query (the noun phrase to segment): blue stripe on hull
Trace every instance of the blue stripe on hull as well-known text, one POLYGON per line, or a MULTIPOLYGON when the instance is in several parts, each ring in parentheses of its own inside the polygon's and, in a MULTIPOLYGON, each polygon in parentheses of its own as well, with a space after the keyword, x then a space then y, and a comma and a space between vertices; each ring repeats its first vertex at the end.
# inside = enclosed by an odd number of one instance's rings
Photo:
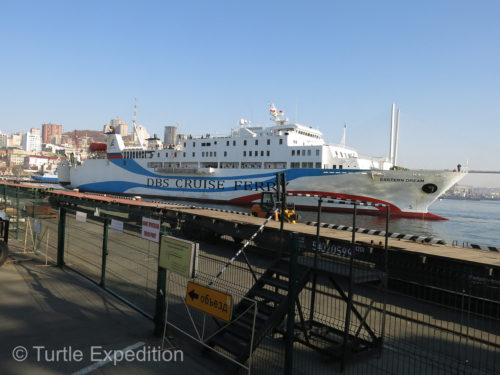
MULTIPOLYGON (((137 188, 149 189, 157 191, 174 192, 187 192, 212 193, 228 191, 240 191, 257 190, 261 188, 272 188, 275 183, 275 172, 270 173, 222 177, 178 176, 163 176, 151 173, 134 162, 134 164, 143 170, 148 173, 140 174, 127 169, 127 172, 139 174, 135 178, 148 178, 147 184, 125 181, 109 181, 85 184, 77 186, 80 190, 97 191, 119 193, 125 193, 128 189, 137 188), (185 182, 179 184, 185 186, 178 186, 178 181, 185 181, 192 180, 193 184, 189 185, 196 185, 196 181, 200 181, 200 185, 205 181, 204 187, 186 187, 185 182), (218 187, 223 180, 236 181, 230 186, 218 187), (260 179, 251 183, 236 185, 237 180, 248 181, 250 180, 260 179), (210 185, 207 189, 206 185, 210 185)), ((306 177, 329 176, 347 173, 359 173, 364 171, 356 170, 295 169, 285 170, 287 181, 292 181, 296 179, 306 177)))

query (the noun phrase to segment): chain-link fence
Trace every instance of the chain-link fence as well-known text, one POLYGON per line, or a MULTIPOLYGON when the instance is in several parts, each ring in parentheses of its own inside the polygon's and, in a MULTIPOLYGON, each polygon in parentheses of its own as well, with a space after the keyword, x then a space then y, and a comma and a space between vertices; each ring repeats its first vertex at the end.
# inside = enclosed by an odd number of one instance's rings
MULTIPOLYGON (((340 372, 350 374, 500 374, 500 283, 498 279, 498 266, 478 267, 465 263, 458 265, 429 256, 416 256, 390 251, 386 262, 383 250, 377 254, 366 249, 362 252, 356 247, 351 261, 348 242, 338 246, 347 250, 343 253, 309 245, 306 241, 298 257, 298 269, 308 270, 304 285, 300 287, 295 306, 295 326, 293 333, 293 374, 328 374, 340 372)), ((24 189, 18 186, 0 185, 0 199, 10 219, 10 237, 23 244, 23 251, 32 252, 56 264, 58 260, 58 245, 64 244, 64 264, 126 300, 150 318, 154 317, 158 283, 158 244, 141 238, 141 224, 124 207, 122 212, 105 213, 96 211, 91 205, 59 209, 50 205, 47 197, 35 188, 24 189), (124 225, 112 225, 111 219, 124 225)), ((215 282, 212 286, 234 296, 234 305, 239 304, 275 264, 276 258, 250 247, 246 253, 250 268, 242 255, 238 257, 215 282)), ((221 327, 220 322, 184 305, 187 279, 171 273, 167 279, 168 321, 194 335, 203 331, 202 339, 208 337, 221 327)), ((251 371, 257 374, 284 373, 287 341, 286 317, 284 315, 264 336, 252 354, 251 371)), ((201 242, 198 257, 198 272, 194 281, 207 286, 235 254, 242 245, 224 237, 212 242, 201 242)), ((265 286, 263 291, 281 298, 287 294, 287 290, 265 286)), ((275 285, 285 285, 288 281, 287 274, 273 273, 275 285)), ((206 360, 226 361, 221 357, 199 349, 206 360)), ((164 224, 162 230, 179 237, 184 237, 177 229, 164 224)), ((261 314, 272 304, 256 298, 261 314)), ((150 218, 162 219, 161 214, 152 212, 150 218)))

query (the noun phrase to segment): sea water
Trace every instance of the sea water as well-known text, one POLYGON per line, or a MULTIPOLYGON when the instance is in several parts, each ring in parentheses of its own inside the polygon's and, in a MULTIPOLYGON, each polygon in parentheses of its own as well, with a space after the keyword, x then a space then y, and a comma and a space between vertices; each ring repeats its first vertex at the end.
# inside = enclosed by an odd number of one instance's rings
MULTIPOLYGON (((447 218, 448 220, 431 221, 426 220, 399 218, 389 219, 389 232, 395 232, 407 234, 421 235, 440 238, 450 245, 455 241, 460 246, 467 244, 473 244, 500 247, 500 201, 484 200, 463 200, 443 199, 435 202, 430 206, 429 211, 440 216, 447 218)), ((378 216, 357 215, 356 227, 370 229, 385 230, 385 217, 378 216)), ((322 213, 320 222, 352 226, 352 214, 328 213, 322 213)), ((301 221, 317 221, 317 214, 313 212, 301 212, 301 221)))
MULTIPOLYGON (((426 220, 402 218, 391 218, 389 222, 389 232, 425 236, 442 239, 448 244, 456 244, 460 246, 466 246, 472 244, 500 247, 500 201, 486 200, 463 200, 443 199, 435 202, 429 208, 430 212, 448 219, 449 220, 426 220)), ((357 215, 355 227, 368 229, 385 230, 386 222, 385 216, 357 215)), ((320 222, 325 223, 352 226, 353 222, 353 214, 343 213, 321 212, 320 222)), ((240 206, 226 205, 215 205, 211 203, 204 203, 177 201, 170 201, 174 203, 181 203, 189 205, 208 207, 245 212, 250 212, 249 208, 240 206)), ((311 211, 298 211, 300 218, 299 222, 317 221, 317 212, 311 211)))

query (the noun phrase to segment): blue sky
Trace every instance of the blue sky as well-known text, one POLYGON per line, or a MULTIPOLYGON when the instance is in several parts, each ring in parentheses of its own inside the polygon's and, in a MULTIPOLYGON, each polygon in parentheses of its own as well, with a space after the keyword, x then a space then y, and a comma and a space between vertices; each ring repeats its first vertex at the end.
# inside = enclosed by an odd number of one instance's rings
MULTIPOLYGON (((496 1, 351 1, 39 1, 2 1, 0 5, 0 98, 2 111, 0 130, 10 133, 40 126, 46 122, 61 123, 66 131, 77 129, 99 129, 115 116, 131 123, 135 96, 138 104, 138 121, 152 133, 162 134, 163 126, 179 123, 181 132, 196 134, 226 134, 242 116, 256 124, 268 124, 268 103, 273 102, 292 119, 320 129, 327 140, 337 142, 341 139, 343 124, 347 123, 347 143, 364 155, 385 156, 389 148, 390 105, 394 101, 401 109, 399 164, 413 168, 453 168, 459 161, 475 169, 500 169, 500 3, 496 1)), ((489 176, 479 179, 482 185, 500 186, 500 176, 489 176)))

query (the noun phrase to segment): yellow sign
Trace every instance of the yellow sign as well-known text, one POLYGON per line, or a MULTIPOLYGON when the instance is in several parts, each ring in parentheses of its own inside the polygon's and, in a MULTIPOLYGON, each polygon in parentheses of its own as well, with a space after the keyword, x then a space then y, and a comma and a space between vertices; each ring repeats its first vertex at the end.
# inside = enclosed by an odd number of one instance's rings
POLYGON ((230 295, 196 283, 188 281, 185 300, 187 305, 227 322, 231 321, 232 309, 232 296, 230 295))

